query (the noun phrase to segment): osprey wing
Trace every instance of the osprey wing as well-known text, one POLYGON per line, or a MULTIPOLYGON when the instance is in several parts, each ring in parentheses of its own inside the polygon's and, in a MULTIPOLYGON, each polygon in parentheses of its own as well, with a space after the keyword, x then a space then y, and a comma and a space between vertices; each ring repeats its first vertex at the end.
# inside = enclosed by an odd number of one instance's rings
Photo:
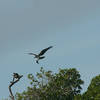
POLYGON ((37 55, 33 53, 29 53, 27 54, 32 55, 36 56, 37 55))
POLYGON ((42 56, 44 57, 39 57, 39 59, 44 59, 46 57, 42 56))
POLYGON ((46 51, 53 47, 54 46, 49 46, 49 47, 42 50, 39 54, 39 56, 43 55, 46 51))

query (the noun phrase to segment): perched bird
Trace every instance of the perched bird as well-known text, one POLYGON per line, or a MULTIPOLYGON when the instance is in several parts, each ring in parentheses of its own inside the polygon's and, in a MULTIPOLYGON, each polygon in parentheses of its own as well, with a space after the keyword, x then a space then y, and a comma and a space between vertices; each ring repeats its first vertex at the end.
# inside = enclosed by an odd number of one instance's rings
POLYGON ((44 55, 46 51, 53 47, 54 46, 49 46, 49 47, 42 50, 39 54, 29 53, 27 54, 32 55, 36 56, 34 58, 38 59, 36 61, 37 64, 39 64, 39 60, 42 59, 44 59, 46 57, 41 55, 44 55))
POLYGON ((13 83, 15 79, 19 79, 24 75, 19 75, 18 73, 13 73, 13 83))

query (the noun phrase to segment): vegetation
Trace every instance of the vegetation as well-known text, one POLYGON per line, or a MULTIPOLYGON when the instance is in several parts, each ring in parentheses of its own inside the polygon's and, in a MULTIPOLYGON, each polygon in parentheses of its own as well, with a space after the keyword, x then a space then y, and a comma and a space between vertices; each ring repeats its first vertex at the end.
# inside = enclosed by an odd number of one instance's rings
POLYGON ((49 70, 50 71, 45 71, 43 68, 42 66, 39 73, 37 72, 36 76, 32 75, 34 74, 28 74, 28 78, 30 81, 30 86, 26 88, 28 89, 22 93, 16 93, 16 100, 100 100, 100 75, 97 76, 92 79, 90 84, 86 92, 82 94, 81 95, 82 86, 84 83, 84 82, 81 78, 81 76, 78 71, 74 68, 66 69, 59 69, 58 73, 53 73, 53 72, 49 70))
POLYGON ((99 75, 95 77, 94 77, 91 82, 87 90, 83 95, 83 99, 86 100, 100 100, 100 75, 99 75))

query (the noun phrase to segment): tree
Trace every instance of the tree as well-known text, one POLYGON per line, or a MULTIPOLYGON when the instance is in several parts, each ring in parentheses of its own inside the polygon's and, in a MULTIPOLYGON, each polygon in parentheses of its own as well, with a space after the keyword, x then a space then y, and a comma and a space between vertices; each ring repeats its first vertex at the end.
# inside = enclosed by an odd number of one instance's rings
POLYGON ((85 100, 99 100, 100 98, 100 75, 99 75, 95 77, 94 77, 91 82, 87 90, 83 95, 82 98, 85 100))
POLYGON ((74 100, 85 100, 81 98, 83 97, 81 96, 83 95, 79 94, 75 96, 74 95, 74 100))
POLYGON ((40 70, 40 71, 41 72, 36 74, 36 78, 31 74, 28 75, 28 79, 30 79, 31 83, 30 81, 31 87, 28 87, 27 90, 22 93, 23 94, 17 93, 16 95, 16 99, 19 100, 29 100, 27 99, 32 100, 73 100, 76 95, 80 94, 82 87, 80 86, 84 83, 83 80, 80 79, 80 75, 78 71, 74 68, 66 69, 59 69, 59 72, 57 73, 52 73, 52 71, 45 71, 42 66, 40 70))

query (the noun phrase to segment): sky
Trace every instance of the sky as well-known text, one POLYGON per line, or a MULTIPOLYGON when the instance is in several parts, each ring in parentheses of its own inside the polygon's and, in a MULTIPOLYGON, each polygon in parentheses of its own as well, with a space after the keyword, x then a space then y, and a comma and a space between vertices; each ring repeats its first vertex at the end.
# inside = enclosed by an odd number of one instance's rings
POLYGON ((12 80, 12 76, 13 72, 17 72, 20 74, 24 75, 24 77, 17 84, 13 86, 12 90, 14 94, 17 92, 23 92, 24 89, 25 91, 28 85, 29 87, 29 82, 27 78, 27 74, 31 73, 35 75, 40 69, 40 67, 44 67, 45 70, 51 70, 55 72, 57 72, 59 68, 75 68, 79 71, 81 75, 81 79, 83 79, 85 83, 84 82, 83 89, 83 93, 87 88, 92 78, 99 74, 100 74, 100 26, 100 0, 0 0, 0 100, 4 98, 7 98, 9 95, 8 87, 11 80, 12 80), (46 53, 46 57, 45 59, 40 61, 40 64, 36 64, 34 61, 33 57, 25 54, 31 52, 36 53, 49 46, 54 46, 53 48, 46 53))

